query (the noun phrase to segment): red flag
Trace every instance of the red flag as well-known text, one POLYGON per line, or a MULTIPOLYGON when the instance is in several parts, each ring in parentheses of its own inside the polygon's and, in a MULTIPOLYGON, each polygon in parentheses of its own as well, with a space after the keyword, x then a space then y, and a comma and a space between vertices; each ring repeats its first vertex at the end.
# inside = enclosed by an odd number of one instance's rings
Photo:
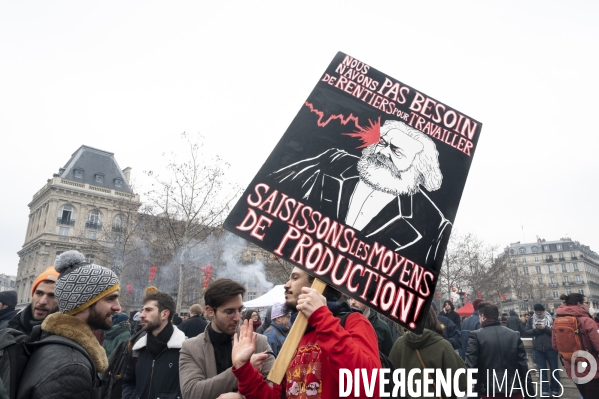
POLYGON ((155 275, 157 271, 157 267, 156 266, 152 266, 150 269, 149 280, 150 282, 154 280, 155 275))

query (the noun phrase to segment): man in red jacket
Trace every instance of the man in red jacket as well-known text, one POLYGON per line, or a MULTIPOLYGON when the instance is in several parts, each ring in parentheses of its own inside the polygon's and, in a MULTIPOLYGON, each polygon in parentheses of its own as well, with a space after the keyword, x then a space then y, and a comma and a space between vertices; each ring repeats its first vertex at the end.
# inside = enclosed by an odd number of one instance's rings
MULTIPOLYGON (((296 266, 292 272, 289 280, 285 285, 286 306, 293 312, 292 321, 300 310, 308 319, 309 325, 301 340, 281 385, 275 385, 271 388, 249 361, 254 352, 256 339, 251 326, 245 321, 238 339, 236 335, 232 354, 233 372, 238 379, 239 392, 248 399, 279 399, 283 389, 285 398, 312 399, 339 398, 339 372, 341 368, 350 369, 353 375, 354 369, 366 369, 370 377, 374 368, 381 368, 378 352, 378 342, 376 334, 368 319, 358 312, 353 313, 346 318, 345 328, 341 327, 340 320, 335 316, 351 311, 347 303, 339 301, 341 294, 328 285, 323 296, 310 287, 314 278, 296 266)), ((375 385, 373 396, 366 396, 364 385, 360 387, 360 397, 379 398, 378 381, 375 385)))

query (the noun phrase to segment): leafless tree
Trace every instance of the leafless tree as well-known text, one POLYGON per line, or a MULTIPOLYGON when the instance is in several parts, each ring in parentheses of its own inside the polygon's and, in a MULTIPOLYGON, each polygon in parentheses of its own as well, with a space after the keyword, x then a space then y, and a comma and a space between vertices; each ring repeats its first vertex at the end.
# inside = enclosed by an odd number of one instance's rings
POLYGON ((211 159, 206 158, 202 151, 201 137, 190 137, 183 132, 182 137, 188 146, 189 154, 171 154, 171 158, 167 165, 168 176, 163 177, 152 171, 146 171, 147 175, 154 179, 151 190, 147 194, 149 213, 161 219, 165 235, 165 239, 175 255, 174 261, 178 264, 178 275, 177 300, 177 310, 180 311, 185 292, 185 279, 187 267, 190 261, 189 253, 192 248, 205 241, 224 220, 234 199, 238 196, 240 190, 226 182, 225 173, 229 165, 217 156, 211 159))

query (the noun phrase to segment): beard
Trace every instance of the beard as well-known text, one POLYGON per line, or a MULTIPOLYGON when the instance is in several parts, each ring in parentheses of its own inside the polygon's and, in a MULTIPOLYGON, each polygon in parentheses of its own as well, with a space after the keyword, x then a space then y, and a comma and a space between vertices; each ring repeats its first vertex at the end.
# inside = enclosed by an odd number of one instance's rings
POLYGON ((403 195, 412 195, 419 192, 419 175, 412 163, 405 171, 400 171, 387 156, 374 152, 376 145, 372 145, 364 149, 361 157, 357 165, 360 179, 366 183, 370 188, 396 196, 403 195))
POLYGON ((90 310, 88 318, 87 323, 93 330, 97 329, 108 330, 113 327, 112 318, 113 311, 112 310, 107 313, 102 314, 96 310, 95 304, 89 308, 90 310))
MULTIPOLYGON (((286 312, 297 312, 297 308, 296 306, 297 302, 297 298, 294 298, 295 302, 296 303, 292 303, 289 299, 284 302, 284 307, 285 305, 286 312)), ((293 296, 293 293, 290 291, 286 291, 285 294, 289 294, 293 296)))
POLYGON ((145 332, 150 333, 161 326, 161 323, 159 319, 157 320, 150 320, 146 319, 147 323, 143 324, 142 325, 142 330, 147 331, 145 332))

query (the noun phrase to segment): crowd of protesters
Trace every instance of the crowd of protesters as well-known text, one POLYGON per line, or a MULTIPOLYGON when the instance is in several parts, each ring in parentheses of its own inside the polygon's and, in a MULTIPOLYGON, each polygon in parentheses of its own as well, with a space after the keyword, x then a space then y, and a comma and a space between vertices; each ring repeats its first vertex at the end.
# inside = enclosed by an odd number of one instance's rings
MULTIPOLYGON (((560 368, 555 334, 551 332, 556 317, 571 316, 578 320, 583 341, 596 360, 599 349, 599 331, 586 298, 579 294, 563 295, 564 304, 552 315, 540 304, 534 305, 534 312, 501 314, 495 304, 478 299, 473 302, 474 313, 462 320, 451 301, 445 301, 439 312, 434 303, 425 318, 423 333, 417 334, 403 328, 356 300, 345 297, 328 285, 322 294, 311 288, 314 278, 299 268, 294 268, 285 287, 285 302, 270 306, 263 321, 257 309, 243 309, 244 286, 230 279, 219 279, 211 283, 204 292, 205 310, 198 304, 191 306, 189 315, 177 316, 172 296, 153 287, 146 290, 142 309, 131 317, 123 313, 119 302, 120 285, 117 276, 109 269, 85 262, 83 255, 73 250, 60 254, 53 266, 41 273, 33 283, 31 303, 21 310, 15 309, 17 298, 15 291, 0 291, 0 329, 12 329, 28 336, 36 342, 19 382, 17 398, 216 398, 223 399, 336 398, 339 394, 339 369, 380 369, 384 357, 395 367, 408 370, 430 368, 455 371, 466 368, 477 368, 479 377, 491 372, 506 376, 507 384, 488 384, 486 378, 479 378, 474 389, 478 397, 526 397, 528 392, 510 394, 511 387, 523 384, 530 388, 531 380, 516 379, 527 375, 528 363, 521 337, 532 338, 533 358, 538 370, 544 369, 538 394, 542 397, 560 397, 564 391, 556 369, 563 368, 571 378, 570 359, 563 358, 560 368), (269 383, 265 379, 279 354, 293 324, 300 313, 307 317, 308 325, 280 384, 269 383)), ((576 384, 582 398, 599 398, 599 375, 598 371, 589 383, 576 384)), ((456 382, 463 391, 467 389, 466 377, 463 373, 456 382)), ((8 394, 0 383, 0 399, 8 394)), ((377 384, 373 397, 380 397, 377 384)), ((367 397, 363 390, 358 397, 367 397)))

